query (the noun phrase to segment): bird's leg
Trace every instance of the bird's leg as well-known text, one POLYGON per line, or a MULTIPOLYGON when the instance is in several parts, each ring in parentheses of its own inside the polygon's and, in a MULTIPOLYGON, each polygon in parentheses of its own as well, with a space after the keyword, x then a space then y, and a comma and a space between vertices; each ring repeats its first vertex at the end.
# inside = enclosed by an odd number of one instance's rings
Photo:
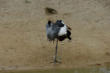
POLYGON ((56 43, 55 54, 54 62, 56 65, 57 60, 57 56, 58 44, 58 40, 57 38, 56 43))
POLYGON ((54 41, 53 39, 53 43, 54 45, 54 41))

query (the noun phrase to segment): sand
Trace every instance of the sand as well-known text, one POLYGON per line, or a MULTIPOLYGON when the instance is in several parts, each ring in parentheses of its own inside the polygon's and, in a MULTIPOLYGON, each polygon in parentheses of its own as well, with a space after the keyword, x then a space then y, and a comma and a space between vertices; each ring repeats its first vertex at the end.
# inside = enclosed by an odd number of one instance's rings
POLYGON ((0 0, 0 69, 17 69, 17 68, 21 69, 25 69, 42 68, 40 69, 47 68, 51 68, 56 67, 65 68, 82 67, 86 67, 96 65, 105 65, 110 64, 110 12, 110 1, 108 0, 0 0), (58 56, 62 63, 55 65, 52 64, 54 54, 55 50, 55 43, 51 42, 48 41, 46 35, 45 26, 49 18, 50 19, 54 21, 58 19, 62 19, 64 22, 66 24, 72 28, 72 33, 71 38, 72 36, 72 41, 64 40, 66 41, 60 42, 59 43, 58 52, 58 56), (55 9, 57 12, 57 14, 49 14, 45 13, 45 8, 48 7, 55 9))

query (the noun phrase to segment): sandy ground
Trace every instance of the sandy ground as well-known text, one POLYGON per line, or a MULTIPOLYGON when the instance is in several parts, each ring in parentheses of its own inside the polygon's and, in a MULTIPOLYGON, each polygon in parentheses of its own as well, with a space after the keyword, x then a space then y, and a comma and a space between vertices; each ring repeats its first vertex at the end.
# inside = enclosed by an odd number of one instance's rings
POLYGON ((20 69, 41 68, 46 68, 59 67, 64 68, 75 67, 79 67, 97 65, 110 65, 110 0, 0 0, 0 69, 14 69, 18 68, 20 69), (64 20, 65 24, 69 25, 72 29, 72 41, 65 40, 65 41, 59 43, 58 55, 61 60, 62 63, 55 66, 51 63, 49 63, 53 61, 52 58, 54 55, 55 46, 52 42, 48 42, 46 35, 45 29, 45 25, 46 25, 48 19, 55 20, 60 19, 64 20), (58 14, 51 15, 47 15, 45 12, 45 7, 49 7, 54 9, 57 10, 58 14))

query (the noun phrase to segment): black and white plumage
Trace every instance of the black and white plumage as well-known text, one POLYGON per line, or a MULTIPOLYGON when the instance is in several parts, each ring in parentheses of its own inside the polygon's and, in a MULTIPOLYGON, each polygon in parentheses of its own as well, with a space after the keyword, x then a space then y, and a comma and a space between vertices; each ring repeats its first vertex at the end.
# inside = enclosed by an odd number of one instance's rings
POLYGON ((66 39, 67 37, 70 41, 71 40, 71 36, 70 38, 71 33, 69 28, 68 28, 66 24, 64 24, 62 20, 57 20, 56 23, 51 22, 53 21, 48 21, 47 25, 46 26, 47 37, 50 41, 54 41, 55 39, 59 39, 57 40, 62 41, 66 39))
POLYGON ((58 62, 57 61, 57 53, 58 41, 62 41, 66 39, 66 38, 70 40, 71 40, 71 36, 70 38, 71 34, 71 31, 70 33, 71 28, 70 28, 65 24, 64 23, 62 20, 57 20, 54 24, 53 22, 49 20, 46 26, 47 37, 49 40, 50 41, 55 41, 53 40, 57 39, 56 43, 56 47, 55 56, 54 63, 58 62))

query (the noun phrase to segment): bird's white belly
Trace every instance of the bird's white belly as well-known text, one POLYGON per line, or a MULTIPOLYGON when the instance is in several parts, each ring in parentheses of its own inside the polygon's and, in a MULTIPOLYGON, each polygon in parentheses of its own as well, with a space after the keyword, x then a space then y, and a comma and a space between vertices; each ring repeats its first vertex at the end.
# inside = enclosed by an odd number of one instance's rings
POLYGON ((58 36, 61 36, 67 34, 67 28, 65 24, 63 28, 62 26, 58 34, 58 36))

